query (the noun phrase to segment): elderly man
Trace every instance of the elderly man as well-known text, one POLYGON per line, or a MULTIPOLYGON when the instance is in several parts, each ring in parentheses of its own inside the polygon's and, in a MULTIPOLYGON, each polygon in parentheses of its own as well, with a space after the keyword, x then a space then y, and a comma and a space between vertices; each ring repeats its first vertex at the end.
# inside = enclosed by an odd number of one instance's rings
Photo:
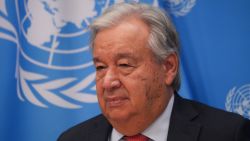
POLYGON ((177 34, 169 18, 158 8, 140 4, 128 4, 124 3, 115 5, 105 11, 103 15, 94 21, 91 26, 92 34, 92 42, 93 58, 96 69, 96 75, 97 95, 102 114, 78 125, 68 130, 60 136, 59 141, 145 141, 246 141, 250 141, 250 121, 237 115, 212 108, 193 101, 182 99, 177 93, 180 86, 179 63, 179 47, 177 34))

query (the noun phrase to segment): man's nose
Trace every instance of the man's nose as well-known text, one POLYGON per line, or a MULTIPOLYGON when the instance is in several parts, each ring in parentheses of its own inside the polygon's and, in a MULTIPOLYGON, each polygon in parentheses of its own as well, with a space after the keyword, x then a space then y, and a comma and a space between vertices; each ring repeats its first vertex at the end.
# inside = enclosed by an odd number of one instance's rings
POLYGON ((104 78, 103 84, 103 88, 107 90, 112 90, 116 88, 119 88, 121 85, 121 83, 119 79, 118 73, 114 70, 108 70, 106 73, 105 77, 104 78))

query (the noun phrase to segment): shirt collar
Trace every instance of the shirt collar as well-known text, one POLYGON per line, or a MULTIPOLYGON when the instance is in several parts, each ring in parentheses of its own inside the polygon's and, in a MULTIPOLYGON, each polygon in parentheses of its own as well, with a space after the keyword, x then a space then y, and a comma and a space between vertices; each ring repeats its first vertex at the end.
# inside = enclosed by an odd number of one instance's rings
POLYGON ((170 99, 167 106, 162 114, 143 132, 141 133, 144 135, 150 138, 154 141, 165 141, 167 140, 168 132, 169 128, 170 118, 172 111, 174 100, 174 94, 173 94, 170 99))
MULTIPOLYGON (((170 122, 170 118, 172 111, 174 100, 174 94, 173 94, 170 99, 167 106, 162 114, 145 130, 140 134, 142 134, 148 137, 154 141, 166 141, 167 139, 169 127, 170 122), (162 124, 163 123, 165 124, 162 124)), ((123 135, 117 131, 117 130, 113 128, 110 139, 110 141, 121 141, 121 140, 124 135, 123 135)))

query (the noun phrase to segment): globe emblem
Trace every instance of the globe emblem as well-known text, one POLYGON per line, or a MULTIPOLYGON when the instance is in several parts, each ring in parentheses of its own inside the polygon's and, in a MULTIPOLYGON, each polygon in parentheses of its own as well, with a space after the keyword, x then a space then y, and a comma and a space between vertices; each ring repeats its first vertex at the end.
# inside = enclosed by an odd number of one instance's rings
MULTIPOLYGON (((24 13, 26 13, 21 20, 21 30, 23 34, 20 38, 23 39, 23 43, 25 46, 21 48, 21 52, 24 58, 33 64, 42 67, 51 69, 64 70, 69 70, 86 68, 92 65, 91 56, 89 52, 89 35, 88 26, 92 21, 95 18, 101 14, 105 8, 115 3, 124 2, 129 2, 133 1, 138 2, 145 2, 142 0, 74 0, 74 2, 67 0, 25 0, 23 4, 24 6, 24 13)), ((153 4, 157 4, 157 0, 149 0, 145 3, 153 4)))
POLYGON ((229 92, 227 96, 225 106, 227 111, 234 112, 239 114, 245 117, 250 119, 250 84, 247 84, 240 87, 241 88, 236 89, 236 87, 232 88, 229 92))
POLYGON ((24 36, 22 36, 25 46, 21 48, 22 54, 25 58, 27 60, 39 66, 52 69, 66 70, 79 69, 88 67, 92 65, 91 57, 89 51, 88 40, 89 36, 87 27, 92 20, 99 14, 95 7, 95 1, 90 0, 84 1, 80 0, 76 0, 73 2, 66 0, 59 0, 55 1, 45 0, 25 0, 24 3, 24 8, 26 14, 21 21, 21 30, 24 36), (73 8, 75 10, 68 10, 73 8))

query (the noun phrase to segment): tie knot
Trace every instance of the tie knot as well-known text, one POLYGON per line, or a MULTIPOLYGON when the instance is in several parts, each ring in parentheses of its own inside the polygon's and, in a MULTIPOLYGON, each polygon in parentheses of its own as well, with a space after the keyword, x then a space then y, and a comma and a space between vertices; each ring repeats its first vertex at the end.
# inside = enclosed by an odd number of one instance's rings
POLYGON ((138 135, 130 136, 124 136, 125 141, 148 141, 149 139, 149 138, 141 134, 136 134, 138 135))

